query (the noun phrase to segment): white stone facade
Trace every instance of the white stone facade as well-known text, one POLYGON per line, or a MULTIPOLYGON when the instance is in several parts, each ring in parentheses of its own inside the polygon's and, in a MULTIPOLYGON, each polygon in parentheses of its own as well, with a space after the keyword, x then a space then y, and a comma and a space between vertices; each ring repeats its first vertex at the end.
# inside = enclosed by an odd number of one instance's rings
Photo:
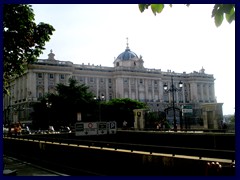
POLYGON ((116 58, 114 62, 114 67, 97 66, 88 64, 73 64, 72 62, 55 60, 54 55, 51 50, 48 59, 40 59, 35 63, 28 65, 28 69, 24 75, 12 81, 10 89, 11 96, 5 96, 4 101, 4 110, 9 109, 5 117, 10 113, 17 112, 20 120, 25 121, 29 119, 29 112, 33 110, 29 107, 31 102, 35 102, 46 93, 55 93, 55 86, 59 83, 67 84, 69 78, 74 78, 80 83, 87 85, 92 92, 97 96, 104 95, 105 99, 108 100, 115 98, 129 98, 148 103, 151 111, 162 111, 172 103, 172 94, 164 92, 163 85, 166 84, 171 88, 171 75, 173 78, 173 83, 176 88, 180 80, 184 84, 181 92, 175 92, 174 97, 176 105, 175 106, 179 107, 184 104, 192 104, 194 108, 200 107, 199 104, 216 103, 214 84, 214 78, 212 74, 205 74, 203 67, 199 72, 195 71, 191 73, 176 73, 169 70, 166 72, 161 71, 161 69, 152 69, 144 68, 142 56, 140 58, 127 47, 125 51, 116 58))

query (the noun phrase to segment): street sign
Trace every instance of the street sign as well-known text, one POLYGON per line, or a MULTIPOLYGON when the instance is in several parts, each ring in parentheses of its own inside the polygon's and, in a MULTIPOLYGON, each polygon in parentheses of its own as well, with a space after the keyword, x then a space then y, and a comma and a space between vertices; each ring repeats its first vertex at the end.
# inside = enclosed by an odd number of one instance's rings
POLYGON ((77 122, 75 125, 75 135, 78 136, 95 135, 113 134, 116 134, 117 130, 117 125, 115 121, 111 121, 113 122, 77 122))
POLYGON ((107 134, 107 123, 105 122, 98 122, 98 134, 100 135, 103 134, 101 135, 106 134, 107 134))
POLYGON ((183 105, 182 108, 182 112, 183 116, 186 115, 191 115, 193 112, 192 106, 190 105, 183 105))
POLYGON ((84 130, 84 123, 76 123, 75 126, 75 135, 78 136, 85 135, 84 130))
POLYGON ((192 109, 192 106, 190 105, 184 105, 183 104, 182 109, 192 109))
POLYGON ((192 113, 194 111, 191 109, 182 109, 182 112, 185 113, 192 113))
POLYGON ((108 122, 108 133, 111 134, 116 134, 117 130, 117 123, 114 121, 110 121, 112 122, 108 122))
POLYGON ((96 122, 88 122, 84 123, 84 133, 87 135, 94 135, 98 134, 98 127, 96 122))

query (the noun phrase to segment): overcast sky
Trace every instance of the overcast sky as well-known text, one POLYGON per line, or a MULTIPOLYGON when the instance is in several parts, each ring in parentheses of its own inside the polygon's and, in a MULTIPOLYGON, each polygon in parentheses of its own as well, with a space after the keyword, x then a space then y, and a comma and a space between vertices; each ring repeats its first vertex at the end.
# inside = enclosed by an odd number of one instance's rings
POLYGON ((199 5, 193 4, 188 7, 184 5, 174 5, 171 9, 167 4, 162 13, 155 16, 150 9, 140 12, 137 4, 115 5, 104 4, 94 5, 81 4, 69 5, 56 4, 38 5, 32 5, 35 15, 36 23, 43 22, 51 24, 56 30, 48 43, 46 43, 46 49, 39 59, 47 59, 49 53, 52 48, 56 60, 71 61, 76 64, 92 64, 113 67, 113 62, 116 57, 126 49, 126 38, 128 37, 129 48, 138 55, 143 57, 145 68, 151 68, 160 69, 163 71, 171 70, 178 73, 198 71, 203 67, 206 74, 213 74, 215 78, 215 94, 218 102, 223 103, 223 114, 233 114, 235 111, 235 22, 228 24, 225 20, 219 28, 214 25, 214 20, 211 16, 213 5, 199 5))

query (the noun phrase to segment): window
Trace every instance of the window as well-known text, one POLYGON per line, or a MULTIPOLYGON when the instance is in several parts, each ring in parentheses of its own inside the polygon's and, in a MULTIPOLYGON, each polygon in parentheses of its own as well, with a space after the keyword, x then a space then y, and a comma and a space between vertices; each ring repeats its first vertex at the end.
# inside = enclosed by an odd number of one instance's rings
POLYGON ((38 97, 41 98, 42 97, 42 93, 40 92, 39 91, 38 97))
POLYGON ((94 81, 93 77, 90 77, 90 82, 93 83, 94 81))
POLYGON ((49 78, 52 79, 53 79, 54 75, 53 77, 53 74, 49 74, 49 78))
POLYGON ((80 82, 83 82, 84 80, 84 78, 82 77, 80 77, 80 82))
POLYGON ((100 80, 101 83, 104 83, 104 79, 102 77, 100 80))
POLYGON ((60 79, 62 79, 62 81, 65 77, 64 73, 63 75, 62 73, 60 76, 60 79))
POLYGON ((38 78, 42 78, 42 73, 38 73, 38 78))
POLYGON ((140 82, 141 85, 143 83, 143 79, 140 79, 139 83, 140 82))
POLYGON ((111 83, 112 83, 112 79, 108 79, 108 82, 111 83))

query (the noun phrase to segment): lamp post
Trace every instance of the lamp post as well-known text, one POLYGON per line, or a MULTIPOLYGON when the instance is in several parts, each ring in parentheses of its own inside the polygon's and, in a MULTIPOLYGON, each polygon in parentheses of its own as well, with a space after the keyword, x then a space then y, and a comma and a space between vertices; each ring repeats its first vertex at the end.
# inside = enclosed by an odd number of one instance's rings
POLYGON ((52 103, 48 101, 48 98, 46 98, 46 102, 47 112, 47 116, 48 120, 47 118, 48 123, 47 121, 49 127, 50 123, 50 112, 49 111, 52 105, 52 103))
POLYGON ((177 84, 179 84, 179 88, 176 88, 173 83, 173 75, 171 75, 171 86, 168 90, 168 87, 166 83, 164 85, 164 90, 167 92, 171 92, 172 96, 172 106, 173 110, 174 122, 174 131, 177 132, 176 116, 175 111, 175 103, 174 96, 174 92, 181 91, 182 89, 183 83, 181 81, 177 84))
POLYGON ((98 95, 98 99, 95 95, 94 100, 98 101, 99 105, 99 122, 101 122, 101 101, 103 101, 105 97, 102 93, 101 97, 99 96, 98 95))

